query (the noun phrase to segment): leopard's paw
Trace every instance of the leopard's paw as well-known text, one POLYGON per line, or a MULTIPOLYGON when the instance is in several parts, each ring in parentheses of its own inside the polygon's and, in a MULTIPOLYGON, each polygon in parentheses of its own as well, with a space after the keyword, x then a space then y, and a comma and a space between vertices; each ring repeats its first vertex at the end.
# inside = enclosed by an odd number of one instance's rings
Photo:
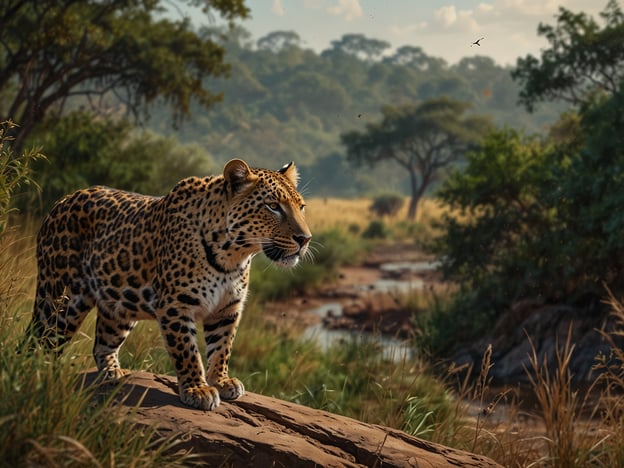
POLYGON ((211 410, 215 409, 220 403, 219 391, 215 387, 201 384, 203 385, 199 385, 181 389, 180 394, 181 401, 185 404, 198 409, 211 410))
POLYGON ((99 379, 102 382, 114 382, 121 379, 126 376, 130 374, 130 370, 118 368, 117 366, 116 368, 105 368, 100 370, 99 379))
POLYGON ((220 397, 224 400, 234 400, 240 398, 245 392, 244 385, 239 379, 235 378, 226 378, 218 381, 214 384, 218 390, 220 397))

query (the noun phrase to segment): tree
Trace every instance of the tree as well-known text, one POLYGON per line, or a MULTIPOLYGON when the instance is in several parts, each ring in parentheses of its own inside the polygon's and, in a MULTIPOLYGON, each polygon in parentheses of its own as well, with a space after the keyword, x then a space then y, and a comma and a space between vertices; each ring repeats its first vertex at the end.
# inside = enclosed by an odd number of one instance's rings
POLYGON ((383 117, 380 122, 367 124, 365 132, 353 131, 341 135, 341 140, 347 149, 347 160, 359 165, 366 164, 372 167, 384 160, 394 161, 407 171, 410 177, 411 197, 408 212, 408 219, 415 220, 418 203, 420 199, 442 169, 459 160, 470 148, 474 147, 488 126, 487 120, 481 117, 463 115, 470 106, 466 103, 444 98, 426 100, 418 105, 408 105, 400 107, 383 107, 382 112, 383 117))
POLYGON ((268 50, 274 53, 277 53, 285 48, 292 47, 300 47, 301 43, 301 39, 297 33, 293 31, 274 31, 258 39, 257 44, 258 48, 268 50))
POLYGON ((445 218, 434 251, 442 260, 442 270, 460 284, 460 291, 445 314, 450 319, 438 326, 448 337, 449 328, 465 337, 467 329, 471 338, 481 334, 495 322, 498 315, 518 300, 529 298, 585 306, 588 314, 594 314, 607 286, 615 295, 624 292, 624 217, 620 208, 624 202, 621 188, 624 181, 624 66, 624 18, 616 2, 610 1, 602 15, 606 24, 602 30, 590 17, 560 9, 557 28, 540 25, 540 34, 546 34, 552 46, 542 52, 542 63, 530 56, 520 61, 512 76, 524 83, 520 99, 530 111, 540 101, 563 100, 575 105, 550 130, 547 139, 528 138, 511 131, 494 131, 484 140, 480 150, 469 153, 463 173, 457 172, 447 178, 438 194, 453 210, 445 218))
POLYGON ((421 71, 434 71, 436 72, 446 68, 446 62, 442 59, 428 56, 420 47, 408 46, 403 46, 398 48, 393 55, 384 59, 384 62, 395 65, 411 67, 421 71))
MULTIPOLYGON (((81 96, 96 109, 106 104, 105 98, 111 98, 111 102, 120 103, 137 119, 146 115, 148 105, 160 98, 169 105, 177 122, 189 114, 191 100, 207 108, 222 98, 203 87, 203 80, 210 76, 221 76, 229 72, 224 60, 225 49, 207 35, 201 36, 193 31, 189 18, 174 20, 161 15, 165 10, 161 1, 111 0, 4 0, 0 15, 0 95, 9 94, 8 104, 0 109, 0 120, 11 118, 21 125, 13 145, 17 150, 38 123, 53 109, 60 113, 69 98, 81 96)), ((232 24, 234 19, 247 17, 248 11, 242 0, 186 0, 189 5, 202 6, 207 14, 213 9, 232 24)))
POLYGON ((361 34, 346 34, 339 40, 335 40, 331 42, 332 48, 335 50, 339 50, 347 54, 362 58, 368 62, 371 62, 382 55, 384 51, 391 46, 388 42, 381 40, 368 38, 361 34))
POLYGON ((520 94, 520 102, 530 111, 534 110, 536 103, 544 101, 562 100, 577 106, 587 101, 590 94, 599 91, 611 94, 621 87, 624 79, 624 14, 615 0, 610 0, 600 16, 605 20, 602 28, 595 20, 584 13, 574 13, 564 8, 560 8, 556 26, 540 24, 538 28, 538 34, 545 36, 550 43, 550 47, 542 52, 541 61, 531 55, 517 60, 517 67, 512 73, 512 77, 521 83, 523 88, 520 94))

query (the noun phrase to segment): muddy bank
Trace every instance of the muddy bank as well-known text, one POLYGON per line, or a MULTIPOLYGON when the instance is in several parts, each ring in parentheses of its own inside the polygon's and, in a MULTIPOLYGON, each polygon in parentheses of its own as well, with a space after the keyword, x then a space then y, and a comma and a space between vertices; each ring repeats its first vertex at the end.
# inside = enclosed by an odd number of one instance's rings
POLYGON ((439 281, 439 276, 433 269, 432 260, 412 244, 393 244, 380 246, 372 251, 361 265, 343 267, 335 281, 305 295, 276 303, 271 303, 266 306, 267 315, 270 320, 278 322, 282 325, 303 328, 321 324, 325 329, 380 333, 387 336, 409 338, 414 333, 411 321, 413 310, 401 306, 400 295, 411 289, 421 289, 439 281))

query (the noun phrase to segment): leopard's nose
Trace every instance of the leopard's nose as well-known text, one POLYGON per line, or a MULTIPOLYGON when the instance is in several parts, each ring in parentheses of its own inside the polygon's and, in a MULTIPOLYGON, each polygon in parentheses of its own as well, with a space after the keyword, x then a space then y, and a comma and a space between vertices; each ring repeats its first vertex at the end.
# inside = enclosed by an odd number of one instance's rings
POLYGON ((311 235, 293 235, 293 239, 301 246, 299 247, 304 247, 311 239, 311 235))

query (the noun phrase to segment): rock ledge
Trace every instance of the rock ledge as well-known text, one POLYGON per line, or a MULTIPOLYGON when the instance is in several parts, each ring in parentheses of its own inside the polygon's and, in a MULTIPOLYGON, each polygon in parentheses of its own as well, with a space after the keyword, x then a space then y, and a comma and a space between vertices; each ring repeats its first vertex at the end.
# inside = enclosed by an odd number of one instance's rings
MULTIPOLYGON (((422 440, 398 430, 362 422, 323 411, 252 393, 248 393, 236 401, 223 403, 213 412, 197 410, 184 406, 178 399, 175 378, 143 372, 136 372, 131 374, 123 384, 123 406, 135 408, 134 413, 141 423, 157 427, 161 433, 184 433, 184 445, 201 454, 202 461, 214 466, 337 467, 449 467, 492 467, 501 466, 484 457, 422 440)), ((97 375, 94 370, 86 373, 86 384, 91 384, 97 375)))

